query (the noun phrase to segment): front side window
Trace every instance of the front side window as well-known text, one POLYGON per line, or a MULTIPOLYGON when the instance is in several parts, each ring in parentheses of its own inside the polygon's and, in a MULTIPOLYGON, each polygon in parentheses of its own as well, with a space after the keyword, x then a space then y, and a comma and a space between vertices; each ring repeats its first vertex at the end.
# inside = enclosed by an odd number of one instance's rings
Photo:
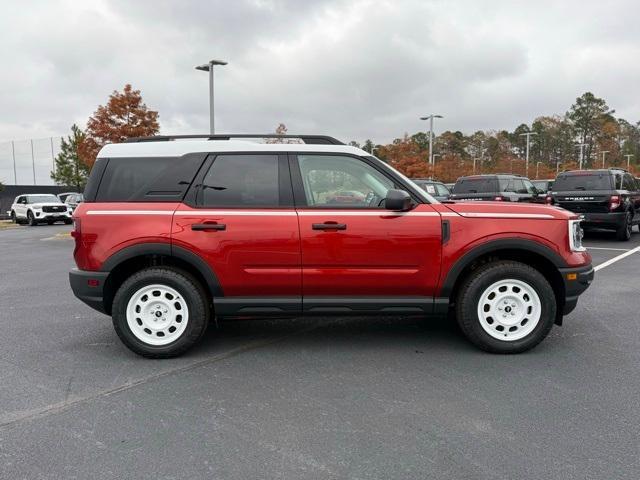
POLYGON ((450 194, 449 190, 448 189, 445 185, 439 184, 435 184, 436 190, 438 195, 441 196, 445 196, 450 194))
POLYGON ((251 155, 218 155, 214 160, 201 185, 198 197, 198 204, 208 207, 227 206, 260 207, 276 207, 280 205, 278 155, 253 154, 251 155))
POLYGON ((307 205, 318 207, 326 206, 331 208, 336 207, 377 208, 381 207, 388 191, 394 188, 394 183, 380 172, 363 161, 354 158, 343 156, 315 155, 299 155, 298 160, 302 178, 307 205))

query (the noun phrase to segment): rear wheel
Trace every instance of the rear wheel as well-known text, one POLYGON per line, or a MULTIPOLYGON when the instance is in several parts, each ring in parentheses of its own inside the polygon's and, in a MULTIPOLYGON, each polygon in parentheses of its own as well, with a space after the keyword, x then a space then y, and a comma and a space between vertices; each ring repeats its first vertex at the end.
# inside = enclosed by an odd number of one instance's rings
POLYGON ((113 303, 112 315, 114 327, 119 337, 127 347, 137 354, 151 358, 165 358, 177 356, 187 351, 199 340, 206 330, 209 314, 207 297, 203 288, 193 277, 182 271, 170 268, 157 268, 153 267, 137 272, 126 280, 117 291, 113 303))
POLYGON ((65 219, 64 222, 66 225, 69 225, 73 223, 73 220, 71 219, 65 219))
POLYGON ((495 353, 519 353, 533 348, 547 336, 554 323, 556 312, 556 300, 552 287, 540 272, 530 266, 514 261, 498 261, 483 266, 472 272, 462 285, 456 304, 456 312, 457 320, 464 334, 470 341, 483 350, 495 353))
POLYGON ((625 214, 624 222, 618 229, 616 232, 616 236, 618 240, 622 241, 626 241, 630 240, 632 232, 633 224, 633 216, 632 212, 628 211, 625 214))

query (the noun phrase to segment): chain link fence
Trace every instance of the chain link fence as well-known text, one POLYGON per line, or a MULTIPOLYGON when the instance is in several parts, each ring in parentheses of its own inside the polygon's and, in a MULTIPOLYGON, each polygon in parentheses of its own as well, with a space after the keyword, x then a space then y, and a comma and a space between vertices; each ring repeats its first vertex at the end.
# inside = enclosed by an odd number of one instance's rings
POLYGON ((53 185, 50 174, 55 167, 54 159, 60 152, 61 137, 48 137, 0 142, 0 182, 6 185, 53 185))

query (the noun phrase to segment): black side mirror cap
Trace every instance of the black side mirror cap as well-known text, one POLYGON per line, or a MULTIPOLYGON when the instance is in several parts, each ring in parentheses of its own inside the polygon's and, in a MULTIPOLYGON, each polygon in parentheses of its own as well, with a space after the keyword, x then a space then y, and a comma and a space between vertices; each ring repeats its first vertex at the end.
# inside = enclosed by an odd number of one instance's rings
POLYGON ((384 205, 387 210, 398 211, 406 211, 410 209, 412 205, 411 196, 405 191, 392 189, 388 191, 386 197, 384 201, 384 205))

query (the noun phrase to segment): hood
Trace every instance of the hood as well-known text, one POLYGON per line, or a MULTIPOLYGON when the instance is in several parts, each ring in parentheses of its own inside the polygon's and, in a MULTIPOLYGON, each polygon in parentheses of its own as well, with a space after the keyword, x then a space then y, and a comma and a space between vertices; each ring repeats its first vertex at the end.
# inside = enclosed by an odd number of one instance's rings
POLYGON ((38 203, 28 204, 33 208, 41 208, 45 206, 57 206, 55 207, 61 206, 66 207, 66 205, 60 202, 41 202, 43 203, 38 203))
POLYGON ((556 206, 524 203, 496 202, 497 201, 485 202, 479 201, 475 202, 446 203, 442 204, 452 211, 462 216, 473 218, 521 218, 544 219, 559 219, 564 220, 573 219, 577 219, 578 215, 556 206))

